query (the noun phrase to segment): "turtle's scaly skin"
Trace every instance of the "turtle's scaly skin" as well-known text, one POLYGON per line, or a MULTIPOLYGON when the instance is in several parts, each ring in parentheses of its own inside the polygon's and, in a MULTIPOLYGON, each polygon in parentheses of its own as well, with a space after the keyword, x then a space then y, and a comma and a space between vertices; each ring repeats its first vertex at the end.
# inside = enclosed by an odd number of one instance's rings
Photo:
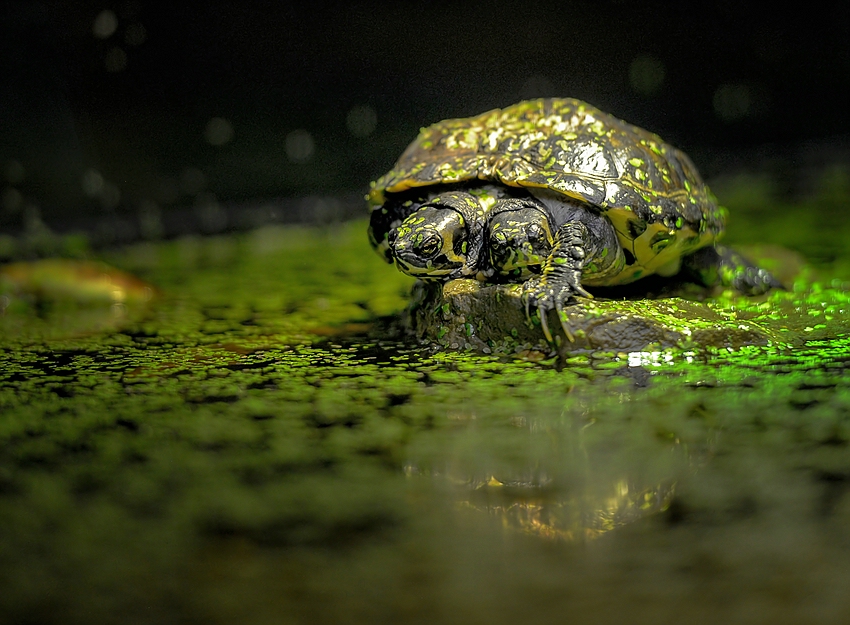
POLYGON ((589 284, 606 285, 623 284, 653 273, 677 269, 679 258, 714 242, 725 226, 725 209, 719 208, 688 156, 651 133, 616 118, 576 99, 537 99, 467 118, 446 120, 423 129, 389 173, 373 183, 368 198, 373 210, 380 210, 389 196, 414 188, 481 181, 545 191, 579 201, 604 214, 612 223, 627 260, 621 271, 589 284))

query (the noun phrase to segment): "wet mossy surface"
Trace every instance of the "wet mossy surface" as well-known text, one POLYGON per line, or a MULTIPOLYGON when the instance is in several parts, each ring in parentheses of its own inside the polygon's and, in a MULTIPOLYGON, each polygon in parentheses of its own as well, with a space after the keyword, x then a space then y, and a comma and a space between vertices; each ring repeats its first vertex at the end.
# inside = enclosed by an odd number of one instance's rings
POLYGON ((710 310, 720 328, 752 326, 759 340, 685 341, 578 350, 556 357, 517 340, 485 344, 492 353, 438 350, 403 335, 399 315, 407 305, 412 282, 370 252, 363 221, 328 229, 266 229, 244 234, 140 244, 106 254, 103 260, 155 286, 155 298, 114 302, 7 290, 0 337, 0 623, 522 622, 561 622, 569 616, 587 622, 841 623, 850 610, 845 584, 850 577, 850 305, 846 249, 799 274, 789 291, 754 300, 721 293, 705 302, 662 300, 676 329, 706 323, 697 310, 710 310))

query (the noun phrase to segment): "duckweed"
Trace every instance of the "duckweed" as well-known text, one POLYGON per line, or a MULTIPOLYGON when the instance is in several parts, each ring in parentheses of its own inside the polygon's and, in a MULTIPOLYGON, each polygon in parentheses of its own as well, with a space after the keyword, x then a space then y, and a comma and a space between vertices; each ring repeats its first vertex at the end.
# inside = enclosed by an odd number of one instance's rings
MULTIPOLYGON (((844 285, 826 280, 758 301, 724 295, 701 304, 721 321, 762 327, 774 333, 766 344, 731 347, 698 344, 574 353, 556 359, 533 351, 517 354, 515 340, 492 345, 491 354, 433 349, 400 334, 395 315, 407 306, 410 282, 369 251, 362 222, 328 230, 266 230, 227 237, 142 244, 110 253, 108 261, 158 288, 159 298, 107 323, 87 314, 98 305, 48 306, 29 299, 0 319, 0 611, 7 622, 338 622, 487 620, 496 623, 520 622, 532 611, 543 621, 568 613, 605 623, 630 612, 639 620, 692 620, 758 612, 781 622, 802 621, 817 607, 819 622, 837 622, 850 606, 840 580, 848 575, 850 443, 850 303, 844 285)), ((667 301, 669 323, 693 326, 690 301, 667 301)))

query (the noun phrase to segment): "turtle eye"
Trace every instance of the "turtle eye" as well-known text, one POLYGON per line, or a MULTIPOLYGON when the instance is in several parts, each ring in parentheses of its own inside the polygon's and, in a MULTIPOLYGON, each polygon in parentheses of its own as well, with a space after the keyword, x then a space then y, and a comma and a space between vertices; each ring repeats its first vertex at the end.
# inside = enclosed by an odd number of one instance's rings
POLYGON ((453 243, 452 250, 456 256, 464 256, 467 254, 467 250, 468 246, 466 233, 465 232, 453 239, 453 243))
POLYGON ((507 244, 507 235, 503 232, 499 231, 492 234, 490 240, 491 244, 498 247, 507 244))
POLYGON ((424 239, 417 247, 416 250, 417 254, 427 258, 434 256, 439 250, 442 244, 442 240, 440 236, 436 234, 432 234, 424 239))

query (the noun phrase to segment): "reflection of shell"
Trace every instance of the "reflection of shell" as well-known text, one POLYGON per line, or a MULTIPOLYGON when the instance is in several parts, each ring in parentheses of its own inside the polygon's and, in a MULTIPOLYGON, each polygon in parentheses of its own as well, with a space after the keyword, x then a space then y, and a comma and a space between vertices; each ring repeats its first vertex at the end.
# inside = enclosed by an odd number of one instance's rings
POLYGON ((560 415, 538 415, 518 414, 497 424, 484 419, 476 419, 473 411, 451 414, 462 431, 455 432, 453 445, 443 444, 423 457, 414 452, 403 469, 410 478, 430 479, 450 487, 452 498, 460 508, 498 520, 502 526, 513 531, 562 540, 585 540, 667 510, 673 500, 677 482, 705 463, 711 455, 711 438, 704 448, 684 444, 674 435, 660 444, 654 439, 649 447, 631 447, 635 442, 632 434, 607 427, 604 432, 594 429, 593 409, 581 402, 560 415))
POLYGON ((607 497, 594 498, 580 495, 574 497, 558 496, 554 493, 541 496, 539 492, 511 488, 506 491, 498 486, 494 477, 487 486, 481 487, 461 505, 500 517, 504 526, 511 529, 548 538, 571 540, 588 539, 666 509, 669 505, 674 492, 674 483, 669 483, 647 488, 632 488, 625 479, 614 484, 614 492, 607 497))
MULTIPOLYGON (((675 483, 670 481, 651 486, 638 486, 625 479, 616 480, 600 493, 598 487, 591 492, 575 492, 557 488, 553 479, 544 475, 533 477, 528 476, 502 481, 493 476, 486 478, 470 477, 466 479, 429 470, 430 477, 441 477, 456 485, 460 506, 500 518, 506 528, 547 538, 570 540, 585 540, 667 509, 674 494, 675 483)), ((417 467, 407 465, 404 471, 409 475, 424 475, 417 467)))

